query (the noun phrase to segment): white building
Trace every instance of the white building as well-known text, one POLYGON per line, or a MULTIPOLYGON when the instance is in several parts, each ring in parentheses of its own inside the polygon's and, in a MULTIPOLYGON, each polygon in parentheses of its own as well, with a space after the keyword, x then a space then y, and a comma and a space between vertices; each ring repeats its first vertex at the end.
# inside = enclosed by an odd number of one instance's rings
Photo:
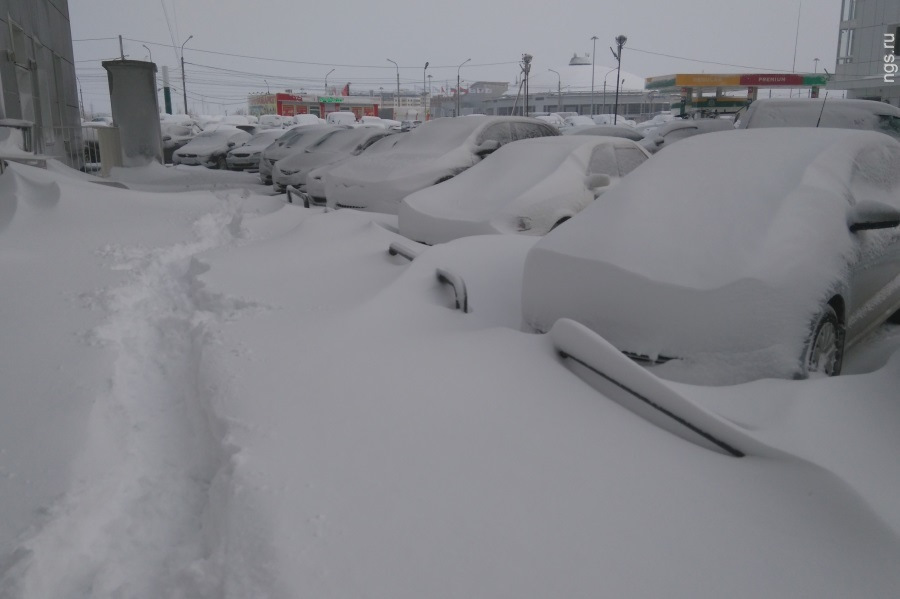
POLYGON ((842 0, 835 70, 835 75, 828 87, 847 90, 847 97, 887 101, 894 105, 900 105, 900 74, 896 73, 900 65, 900 0, 842 0))

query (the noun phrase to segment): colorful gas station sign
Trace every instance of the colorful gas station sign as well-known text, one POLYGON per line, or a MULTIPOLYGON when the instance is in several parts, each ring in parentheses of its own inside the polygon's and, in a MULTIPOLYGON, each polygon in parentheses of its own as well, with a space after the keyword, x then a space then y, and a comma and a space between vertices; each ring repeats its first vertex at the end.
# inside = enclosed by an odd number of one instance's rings
POLYGON ((824 75, 810 74, 775 74, 678 74, 647 78, 645 81, 647 89, 677 88, 730 88, 753 87, 802 87, 825 86, 828 78, 824 75))

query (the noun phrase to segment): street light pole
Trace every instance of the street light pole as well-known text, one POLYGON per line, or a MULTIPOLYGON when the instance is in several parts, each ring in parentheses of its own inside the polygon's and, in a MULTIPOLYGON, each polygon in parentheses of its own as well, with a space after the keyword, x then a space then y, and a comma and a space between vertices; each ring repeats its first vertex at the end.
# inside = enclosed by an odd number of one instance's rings
POLYGON ((429 61, 426 61, 424 66, 423 73, 423 117, 422 121, 427 121, 428 119, 427 91, 426 84, 426 72, 429 65, 429 61))
POLYGON ((329 95, 327 82, 328 76, 336 69, 332 68, 325 76, 325 95, 329 95))
POLYGON ((607 81, 608 75, 612 72, 616 70, 616 68, 612 68, 606 73, 604 77, 603 96, 603 106, 604 114, 609 114, 606 112, 607 108, 607 96, 606 98, 607 81))
POLYGON ((622 51, 628 37, 620 35, 615 38, 618 52, 613 52, 617 60, 617 78, 615 102, 614 120, 614 124, 617 124, 618 103, 619 93, 621 61, 622 51))
POLYGON ((397 89, 395 99, 396 111, 394 117, 396 120, 400 110, 400 82, 399 67, 396 62, 390 59, 386 59, 395 65, 396 69, 396 81, 397 89))
POLYGON ((460 70, 462 66, 469 62, 472 58, 469 58, 459 65, 458 70, 457 82, 456 95, 456 117, 460 116, 460 70))
POLYGON ((557 74, 558 78, 558 112, 561 112, 561 76, 559 72, 553 69, 548 69, 548 70, 557 74))
POLYGON ((186 89, 186 83, 184 63, 184 48, 186 44, 194 36, 190 35, 184 42, 181 46, 181 61, 182 79, 183 97, 185 114, 188 114, 187 100, 186 89))
POLYGON ((590 111, 590 116, 593 117, 594 113, 594 78, 595 64, 596 44, 597 36, 594 36, 590 39, 593 41, 592 62, 592 75, 590 103, 591 108, 590 111))
POLYGON ((148 50, 149 57, 149 61, 152 62, 152 53, 150 49, 147 45, 143 44, 142 45, 143 47, 148 50))

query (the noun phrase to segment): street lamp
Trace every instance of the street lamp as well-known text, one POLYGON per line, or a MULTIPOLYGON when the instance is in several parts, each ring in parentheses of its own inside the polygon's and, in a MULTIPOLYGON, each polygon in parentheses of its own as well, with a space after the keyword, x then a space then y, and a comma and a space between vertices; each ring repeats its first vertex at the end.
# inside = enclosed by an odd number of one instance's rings
POLYGON ((603 96, 603 106, 604 114, 606 114, 607 106, 606 92, 608 75, 612 72, 616 70, 616 68, 612 68, 606 73, 604 77, 603 96))
POLYGON ((460 70, 462 66, 469 62, 472 58, 469 58, 459 65, 458 70, 457 82, 456 93, 456 116, 460 116, 460 70))
POLYGON ((590 39, 593 41, 592 62, 592 75, 590 103, 590 116, 593 117, 594 113, 594 73, 595 67, 596 41, 599 37, 594 36, 590 39))
POLYGON ((426 61, 423 71, 423 110, 424 116, 423 120, 428 120, 427 94, 426 83, 426 72, 429 65, 429 61, 426 61))
POLYGON ((269 85, 266 79, 264 77, 264 83, 266 84, 267 90, 267 94, 270 94, 270 90, 269 85))
POLYGON ((142 45, 143 47, 148 50, 149 57, 149 61, 152 62, 152 53, 150 49, 147 45, 143 44, 142 45))
POLYGON ((818 62, 821 60, 818 58, 814 58, 814 74, 817 73, 817 68, 818 62))
MULTIPOLYGON (((428 82, 429 98, 432 94, 433 86, 433 75, 430 74, 426 77, 428 77, 428 82)), ((429 115, 430 113, 430 106, 429 108, 429 115)))
POLYGON ((386 59, 395 65, 396 69, 396 75, 397 89, 395 98, 396 112, 394 118, 396 119, 399 113, 400 109, 400 82, 399 67, 396 62, 390 59, 386 59))
POLYGON ((558 112, 561 112, 561 76, 559 72, 553 69, 548 69, 548 70, 557 74, 558 78, 558 112))
POLYGON ((613 125, 617 123, 618 102, 619 94, 621 60, 622 50, 627 40, 627 37, 623 35, 619 35, 615 39, 618 51, 612 51, 617 61, 617 80, 615 102, 614 121, 613 125))
POLYGON ((184 48, 186 44, 194 36, 190 35, 184 42, 181 46, 181 59, 182 81, 183 94, 184 108, 184 113, 188 114, 186 87, 185 71, 184 64, 184 48))
POLYGON ((325 76, 325 95, 329 95, 327 82, 328 76, 336 69, 332 68, 325 76))

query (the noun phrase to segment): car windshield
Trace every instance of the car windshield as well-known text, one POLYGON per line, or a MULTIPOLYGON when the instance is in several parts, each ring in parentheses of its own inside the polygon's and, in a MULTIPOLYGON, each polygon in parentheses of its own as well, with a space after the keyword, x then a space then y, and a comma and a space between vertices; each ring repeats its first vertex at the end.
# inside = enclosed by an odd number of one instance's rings
POLYGON ((395 146, 398 151, 409 152, 420 152, 432 154, 444 152, 462 145, 469 136, 481 126, 485 124, 486 119, 475 117, 465 118, 442 118, 424 123, 406 133, 401 135, 395 146))

